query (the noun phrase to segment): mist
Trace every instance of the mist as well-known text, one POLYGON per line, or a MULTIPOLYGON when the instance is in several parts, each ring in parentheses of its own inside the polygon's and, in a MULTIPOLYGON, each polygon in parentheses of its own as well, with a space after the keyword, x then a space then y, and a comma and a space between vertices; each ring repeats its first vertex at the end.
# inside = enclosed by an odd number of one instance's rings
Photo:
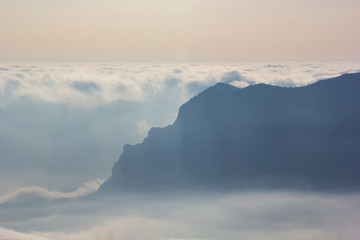
POLYGON ((313 63, 301 62, 286 63, 244 63, 162 64, 98 63, 79 64, 52 63, 25 64, 1 63, 0 71, 0 194, 13 192, 19 188, 35 186, 46 188, 52 191, 71 191, 85 183, 97 178, 105 179, 110 176, 112 167, 121 154, 124 145, 140 143, 151 127, 163 127, 171 124, 175 121, 179 107, 189 99, 208 87, 220 82, 228 83, 238 87, 245 87, 250 84, 264 83, 287 87, 303 86, 325 78, 337 76, 343 73, 360 71, 360 62, 335 62, 313 63))
POLYGON ((117 195, 99 199, 90 199, 82 198, 57 202, 51 201, 1 204, 0 213, 0 239, 32 239, 36 240, 79 239, 109 239, 255 239, 340 239, 345 238, 350 240, 357 239, 360 233, 356 223, 360 220, 360 213, 357 206, 360 199, 359 194, 353 194, 343 195, 285 191, 256 191, 223 193, 215 192, 177 192, 148 195, 136 194, 117 195))
POLYGON ((360 234, 358 227, 360 220, 360 196, 357 191, 337 192, 302 189, 255 190, 250 187, 242 190, 218 188, 210 190, 200 189, 178 189, 159 191, 119 192, 102 195, 97 192, 102 183, 110 177, 112 168, 122 153, 124 145, 141 143, 151 127, 165 127, 174 123, 181 105, 207 88, 220 82, 243 88, 253 84, 262 83, 289 88, 304 86, 322 79, 338 76, 344 73, 360 72, 360 62, 330 62, 314 63, 298 62, 280 63, 165 64, 117 64, 113 63, 93 64, 20 64, 0 63, 0 240, 59 240, 166 239, 170 240, 219 239, 302 239, 357 239, 360 234))

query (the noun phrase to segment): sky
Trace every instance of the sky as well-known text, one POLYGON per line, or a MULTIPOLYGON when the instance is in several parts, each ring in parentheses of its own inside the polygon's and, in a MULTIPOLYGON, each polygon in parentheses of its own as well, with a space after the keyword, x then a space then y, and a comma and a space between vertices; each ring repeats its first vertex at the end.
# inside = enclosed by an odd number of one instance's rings
POLYGON ((305 60, 319 61, 360 60, 360 31, 358 27, 360 20, 360 2, 356 0, 223 0, 105 0, 101 1, 91 0, 56 0, 52 1, 42 0, 0 0, 0 7, 0 61, 84 61, 88 62, 115 61, 134 61, 138 62, 157 61, 163 62, 230 61, 294 61, 305 60))

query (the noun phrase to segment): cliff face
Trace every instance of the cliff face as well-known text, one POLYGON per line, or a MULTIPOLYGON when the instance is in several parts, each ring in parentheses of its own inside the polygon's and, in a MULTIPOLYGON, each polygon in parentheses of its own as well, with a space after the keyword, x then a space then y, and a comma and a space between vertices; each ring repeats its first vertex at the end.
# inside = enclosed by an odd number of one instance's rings
POLYGON ((314 84, 297 88, 284 88, 260 84, 241 89, 221 83, 207 89, 183 105, 174 124, 164 128, 152 128, 142 143, 132 146, 126 145, 122 154, 112 170, 112 175, 101 187, 99 191, 148 191, 170 189, 251 189, 278 188, 334 190, 360 190, 360 74, 346 74, 336 78, 320 81, 314 84))

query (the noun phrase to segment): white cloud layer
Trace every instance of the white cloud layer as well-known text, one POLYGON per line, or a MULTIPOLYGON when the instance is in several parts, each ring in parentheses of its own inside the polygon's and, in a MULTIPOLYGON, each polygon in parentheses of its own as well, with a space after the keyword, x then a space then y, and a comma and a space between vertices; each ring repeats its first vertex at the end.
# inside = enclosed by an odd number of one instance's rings
POLYGON ((75 198, 88 195, 93 192, 97 191, 100 186, 105 180, 101 179, 96 179, 85 183, 74 191, 68 192, 51 191, 45 188, 35 186, 20 188, 13 192, 0 196, 0 204, 7 202, 23 202, 42 199, 42 198, 47 199, 62 199, 75 198))
MULTIPOLYGON (((84 213, 79 213, 75 210, 78 206, 63 205, 71 213, 59 215, 55 218, 50 216, 41 219, 31 218, 25 220, 26 224, 32 227, 31 231, 20 231, 24 227, 24 223, 13 221, 10 225, 18 231, 0 227, 0 239, 13 240, 17 239, 30 240, 112 240, 147 239, 152 240, 189 239, 236 239, 253 240, 257 239, 268 240, 321 240, 338 239, 357 240, 360 233, 358 226, 360 219, 360 212, 358 205, 360 198, 359 194, 345 195, 318 194, 299 192, 246 192, 242 193, 197 193, 154 196, 123 196, 100 202, 82 202, 79 206, 84 209, 84 213), (68 231, 66 225, 80 225, 82 226, 68 231), (89 223, 86 228, 79 223, 89 223), (39 228, 52 230, 38 231, 39 228)), ((57 209, 61 211, 59 205, 57 209)))
POLYGON ((308 84, 320 79, 336 76, 346 72, 360 72, 360 62, 329 62, 309 63, 283 62, 278 64, 256 63, 218 63, 196 64, 131 64, 127 63, 117 64, 97 64, 93 63, 83 64, 0 64, 0 97, 2 105, 24 96, 29 96, 49 102, 59 102, 82 108, 91 108, 118 100, 133 102, 142 102, 174 87, 178 89, 182 102, 189 98, 194 92, 188 89, 189 84, 196 83, 205 86, 209 86, 217 82, 226 82, 242 88, 248 84, 259 83, 265 83, 283 86, 300 86, 308 84))

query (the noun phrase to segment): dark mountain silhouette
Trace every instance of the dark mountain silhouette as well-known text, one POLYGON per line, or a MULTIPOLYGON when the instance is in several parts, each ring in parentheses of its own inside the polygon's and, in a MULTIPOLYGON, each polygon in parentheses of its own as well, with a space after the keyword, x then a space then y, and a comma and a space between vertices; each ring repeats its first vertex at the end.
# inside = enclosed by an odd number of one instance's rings
POLYGON ((304 87, 288 88, 259 84, 240 89, 224 83, 219 83, 207 89, 191 99, 180 108, 177 119, 173 125, 162 128, 152 128, 142 143, 133 146, 125 145, 122 154, 112 170, 112 175, 100 188, 100 192, 116 190, 127 191, 147 191, 177 189, 211 189, 215 190, 226 189, 291 189, 352 191, 360 189, 360 73, 356 74, 346 74, 339 77, 321 81, 304 87))

